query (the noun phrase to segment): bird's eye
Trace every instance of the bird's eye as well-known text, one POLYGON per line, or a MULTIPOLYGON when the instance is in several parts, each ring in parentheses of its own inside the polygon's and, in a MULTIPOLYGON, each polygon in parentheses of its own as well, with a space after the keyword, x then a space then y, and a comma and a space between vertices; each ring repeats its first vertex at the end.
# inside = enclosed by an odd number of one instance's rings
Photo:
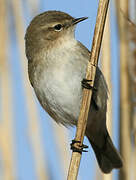
POLYGON ((62 25, 60 24, 58 24, 54 26, 55 31, 61 31, 62 29, 62 25))

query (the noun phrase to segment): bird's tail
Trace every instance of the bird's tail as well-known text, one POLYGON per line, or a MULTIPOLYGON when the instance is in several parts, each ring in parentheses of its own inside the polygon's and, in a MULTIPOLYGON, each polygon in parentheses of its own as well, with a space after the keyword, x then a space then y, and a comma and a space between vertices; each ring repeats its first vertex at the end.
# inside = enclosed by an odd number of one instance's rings
POLYGON ((117 168, 121 168, 123 165, 122 160, 119 153, 117 151, 113 144, 111 139, 107 131, 107 136, 105 144, 103 148, 100 148, 98 147, 88 138, 91 144, 96 156, 99 166, 101 169, 103 173, 110 173, 112 169, 117 168))

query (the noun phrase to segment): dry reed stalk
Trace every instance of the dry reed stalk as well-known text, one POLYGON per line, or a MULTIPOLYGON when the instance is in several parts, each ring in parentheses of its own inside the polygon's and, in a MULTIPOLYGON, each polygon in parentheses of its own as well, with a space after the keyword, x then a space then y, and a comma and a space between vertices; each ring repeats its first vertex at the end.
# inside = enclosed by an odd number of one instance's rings
POLYGON ((13 153, 14 155, 13 136, 13 119, 12 108, 13 104, 12 99, 11 80, 10 76, 11 77, 9 65, 7 61, 8 61, 7 51, 8 47, 8 34, 7 29, 8 29, 7 25, 7 21, 6 10, 7 12, 6 1, 2 0, 0 2, 0 29, 1 33, 0 46, 0 88, 1 93, 0 91, 1 98, 0 96, 1 103, 0 101, 1 107, 1 112, 0 131, 0 142, 1 162, 1 168, 2 166, 1 173, 1 179, 6 180, 10 179, 11 180, 15 180, 15 163, 13 153))
POLYGON ((135 2, 135 6, 132 8, 134 8, 134 14, 132 14, 135 19, 135 23, 131 20, 129 19, 131 18, 126 18, 128 23, 128 30, 129 36, 129 40, 131 44, 132 45, 130 54, 131 60, 129 62, 129 72, 131 87, 131 100, 132 106, 131 104, 132 108, 132 130, 131 130, 133 134, 134 137, 133 137, 135 141, 135 145, 136 143, 136 120, 135 122, 136 116, 136 11, 135 7, 136 6, 136 2, 135 2))
MULTIPOLYGON (((111 75, 111 44, 110 46, 111 41, 110 26, 110 11, 108 11, 107 16, 105 27, 103 39, 102 44, 101 59, 101 63, 102 71, 104 75, 108 86, 109 94, 107 104, 107 127, 110 134, 112 135, 112 92, 111 75)), ((102 177, 103 175, 103 180, 112 180, 112 173, 108 174, 103 174, 102 177)))
POLYGON ((130 106, 130 85, 128 69, 129 53, 129 47, 127 35, 128 35, 128 30, 126 21, 124 17, 121 12, 121 9, 128 18, 128 0, 116 0, 117 13, 119 29, 120 41, 120 148, 121 154, 124 160, 123 167, 120 171, 120 180, 130 180, 131 174, 131 157, 130 159, 131 153, 131 147, 130 128, 130 120, 131 116, 130 106))
POLYGON ((24 28, 24 21, 22 11, 23 13, 21 1, 15 0, 13 1, 11 1, 12 8, 15 19, 15 25, 18 43, 20 55, 20 61, 22 69, 23 77, 23 82, 26 100, 27 104, 26 102, 28 117, 28 125, 29 123, 28 132, 29 136, 32 144, 34 156, 35 165, 36 169, 36 173, 37 177, 39 180, 43 180, 48 179, 48 175, 46 166, 45 161, 45 155, 43 151, 43 145, 41 135, 41 128, 39 123, 38 120, 39 119, 38 112, 36 105, 35 98, 34 100, 34 95, 31 88, 30 87, 30 83, 28 79, 27 64, 26 55, 25 57, 24 38, 25 33, 24 28))
POLYGON ((38 11, 40 8, 40 4, 39 0, 33 0, 35 1, 31 0, 27 0, 26 2, 27 4, 28 9, 29 7, 29 11, 32 16, 35 16, 38 12, 38 11))
POLYGON ((62 178, 66 179, 67 175, 67 170, 69 166, 70 153, 68 148, 64 148, 64 147, 68 147, 69 146, 68 141, 68 132, 67 132, 65 127, 57 126, 59 125, 55 123, 57 122, 53 123, 53 127, 54 129, 53 131, 55 135, 55 141, 57 145, 57 147, 59 151, 58 150, 58 155, 60 158, 59 164, 60 162, 62 169, 63 167, 63 171, 64 177, 62 178))
POLYGON ((131 0, 129 10, 131 10, 129 14, 133 19, 131 21, 130 18, 126 18, 128 23, 128 30, 130 46, 130 52, 129 69, 130 82, 131 94, 131 133, 133 141, 132 142, 132 150, 131 154, 132 162, 131 174, 132 174, 131 178, 134 179, 136 179, 136 2, 135 0, 131 0))
MULTIPOLYGON (((92 46, 90 61, 89 61, 86 74, 86 79, 92 80, 90 84, 93 88, 95 76, 99 55, 102 39, 105 22, 107 12, 109 1, 110 0, 100 0, 99 3, 98 11, 97 16, 95 29, 93 41, 92 46)), ((83 89, 83 96, 82 101, 79 118, 78 121, 76 135, 75 139, 76 141, 80 141, 82 143, 76 143, 75 145, 78 149, 83 143, 83 142, 87 121, 88 113, 90 105, 90 101, 92 96, 92 90, 83 89)), ((75 152, 73 152, 69 168, 68 177, 67 179, 70 180, 76 180, 77 178, 79 168, 81 157, 81 153, 75 152)))

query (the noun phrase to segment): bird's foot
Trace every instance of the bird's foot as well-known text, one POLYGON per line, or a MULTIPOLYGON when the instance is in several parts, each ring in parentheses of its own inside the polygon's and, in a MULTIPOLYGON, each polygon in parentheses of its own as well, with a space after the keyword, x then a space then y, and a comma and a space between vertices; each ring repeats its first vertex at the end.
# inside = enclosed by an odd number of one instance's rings
POLYGON ((76 143, 81 143, 81 142, 74 139, 74 141, 73 139, 71 145, 70 143, 71 148, 73 151, 74 152, 78 152, 80 153, 85 152, 89 152, 83 149, 85 148, 88 148, 88 146, 83 144, 84 145, 78 145, 78 147, 75 146, 76 143))
POLYGON ((89 80, 84 78, 81 82, 82 83, 82 87, 87 89, 91 89, 97 91, 97 89, 96 88, 91 86, 88 82, 91 82, 93 80, 89 80))

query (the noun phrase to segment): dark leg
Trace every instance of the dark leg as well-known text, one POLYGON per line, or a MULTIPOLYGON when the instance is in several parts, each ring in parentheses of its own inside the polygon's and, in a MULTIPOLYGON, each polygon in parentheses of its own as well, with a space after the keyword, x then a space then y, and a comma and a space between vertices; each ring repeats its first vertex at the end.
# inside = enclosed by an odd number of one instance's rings
POLYGON ((81 83, 82 83, 82 87, 87 89, 91 89, 96 91, 97 89, 96 88, 91 86, 88 82, 91 82, 92 80, 83 79, 81 83))
POLYGON ((88 151, 84 150, 84 148, 88 148, 88 146, 83 144, 82 146, 79 146, 79 148, 74 146, 76 142, 77 143, 82 143, 80 141, 72 140, 72 143, 70 144, 71 148, 73 151, 73 152, 77 152, 82 153, 82 152, 86 152, 88 151))

